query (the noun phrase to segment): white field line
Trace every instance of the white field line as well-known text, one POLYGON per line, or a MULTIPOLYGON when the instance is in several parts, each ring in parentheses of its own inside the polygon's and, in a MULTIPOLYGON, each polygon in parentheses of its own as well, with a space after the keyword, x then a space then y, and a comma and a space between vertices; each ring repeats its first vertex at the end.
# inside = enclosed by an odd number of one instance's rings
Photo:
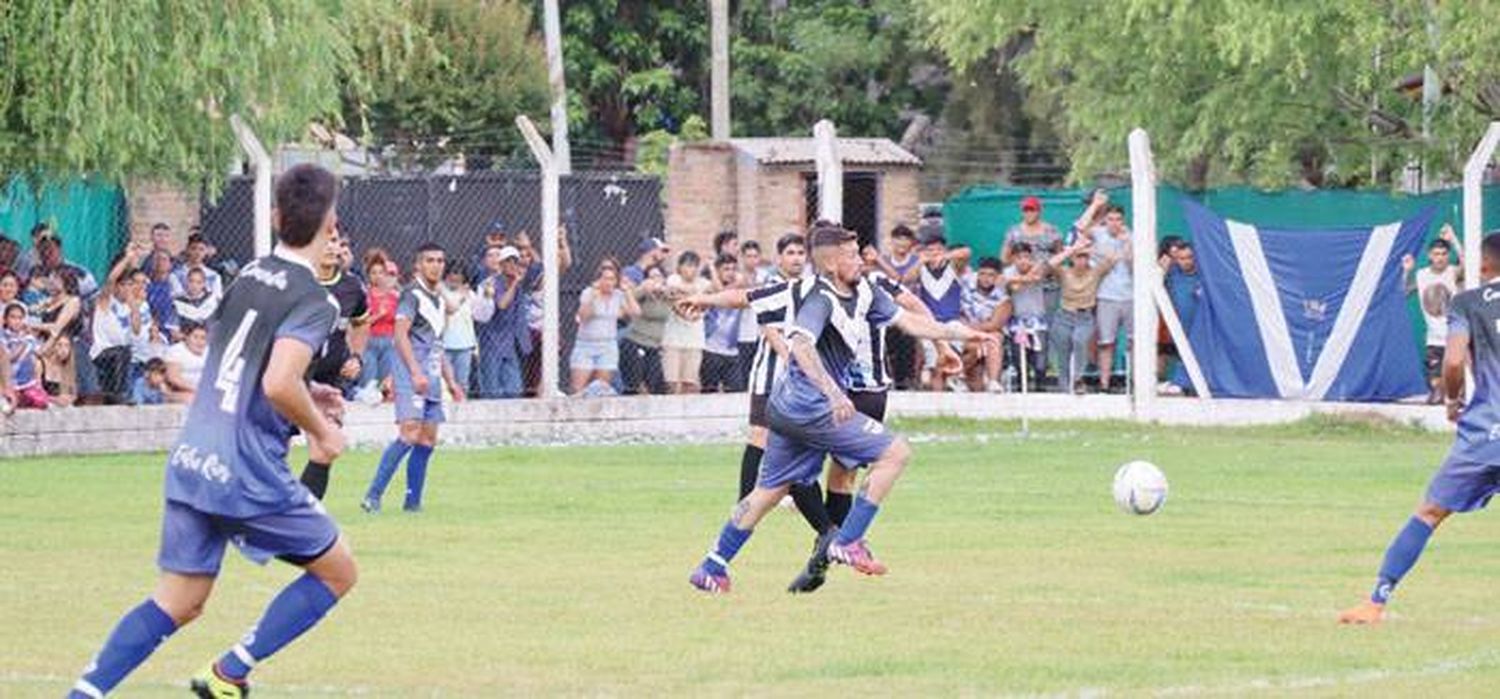
MULTIPOLYGON (((277 694, 310 695, 355 696, 371 695, 374 691, 369 687, 350 686, 278 684, 257 684, 255 688, 260 692, 270 690, 277 694)), ((0 688, 7 686, 55 686, 60 694, 70 688, 78 677, 5 671, 0 677, 0 688)), ((133 681, 127 678, 124 687, 182 690, 187 690, 187 681, 173 682, 149 681, 133 681)))
POLYGON ((1399 669, 1378 669, 1362 670, 1341 674, 1296 676, 1284 678, 1259 678, 1225 685, 1190 685, 1158 689, 1150 692, 1156 696, 1171 697, 1298 691, 1375 684, 1389 681, 1450 675, 1500 665, 1500 651, 1491 650, 1463 657, 1435 661, 1414 667, 1399 669))

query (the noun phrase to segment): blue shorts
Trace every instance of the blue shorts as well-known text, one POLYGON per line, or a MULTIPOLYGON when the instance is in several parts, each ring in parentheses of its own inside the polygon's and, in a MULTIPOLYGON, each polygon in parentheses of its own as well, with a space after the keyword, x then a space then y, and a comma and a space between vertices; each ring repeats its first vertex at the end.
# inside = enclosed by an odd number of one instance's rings
POLYGON ((570 369, 579 370, 617 371, 619 366, 619 347, 616 341, 602 340, 576 340, 570 358, 570 369))
POLYGON ((1455 512, 1467 512, 1485 507, 1490 499, 1500 488, 1500 465, 1475 461, 1451 453, 1430 481, 1426 495, 1427 500, 1455 512))
POLYGON ((809 422, 794 421, 781 414, 772 400, 768 413, 770 432, 757 485, 767 488, 776 488, 784 485, 814 483, 820 477, 825 459, 830 456, 843 466, 867 464, 878 459, 896 439, 882 423, 860 412, 842 423, 835 424, 830 413, 809 422))
POLYGON ((188 505, 169 500, 165 504, 160 548, 157 561, 160 570, 192 575, 217 575, 227 545, 230 541, 251 561, 263 565, 274 557, 299 565, 311 562, 330 549, 337 540, 340 530, 319 502, 310 498, 308 502, 283 512, 242 519, 231 518, 201 512, 188 505))
POLYGON ((392 373, 394 393, 395 417, 397 423, 412 421, 431 423, 441 423, 445 421, 445 414, 441 398, 442 390, 441 371, 428 371, 429 389, 425 395, 419 395, 414 391, 410 370, 400 361, 396 361, 392 373))

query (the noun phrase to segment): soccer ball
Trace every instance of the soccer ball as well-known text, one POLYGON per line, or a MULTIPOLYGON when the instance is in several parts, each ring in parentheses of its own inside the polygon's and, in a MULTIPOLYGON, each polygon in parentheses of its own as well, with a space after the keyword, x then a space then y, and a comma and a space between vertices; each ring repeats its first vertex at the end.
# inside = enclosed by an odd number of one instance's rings
POLYGON ((1160 509, 1167 499, 1169 487, 1165 476, 1159 468, 1147 461, 1133 461, 1120 466, 1115 475, 1113 485, 1113 495, 1118 506, 1125 512, 1138 515, 1148 515, 1160 509))

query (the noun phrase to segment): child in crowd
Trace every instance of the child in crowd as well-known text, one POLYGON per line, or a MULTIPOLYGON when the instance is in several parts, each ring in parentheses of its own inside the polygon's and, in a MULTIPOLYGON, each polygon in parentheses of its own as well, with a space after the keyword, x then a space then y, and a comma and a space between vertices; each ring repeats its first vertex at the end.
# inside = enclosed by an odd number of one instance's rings
POLYGON ((0 343, 7 357, 10 370, 10 384, 15 395, 14 407, 24 409, 45 409, 51 404, 42 385, 37 358, 43 350, 50 351, 50 347, 43 347, 27 326, 27 310, 22 304, 13 302, 4 307, 3 328, 0 332, 0 343))
POLYGON ((150 358, 144 365, 140 375, 136 379, 133 385, 131 403, 135 405, 159 405, 167 402, 177 396, 169 384, 167 378, 167 367, 165 361, 160 358, 150 358))
MULTIPOLYGON (((662 340, 662 354, 663 376, 672 394, 698 393, 702 358, 706 342, 704 324, 702 316, 689 319, 675 313, 668 318, 662 340)), ((700 276, 701 258, 691 250, 679 254, 676 271, 667 280, 668 297, 673 299, 706 293, 712 288, 712 282, 700 276)))
POLYGON ((395 357, 394 337, 396 308, 399 296, 397 267, 384 256, 369 256, 367 260, 366 274, 369 285, 368 302, 370 331, 364 358, 362 362, 363 369, 360 384, 376 391, 380 390, 380 386, 389 377, 395 357))

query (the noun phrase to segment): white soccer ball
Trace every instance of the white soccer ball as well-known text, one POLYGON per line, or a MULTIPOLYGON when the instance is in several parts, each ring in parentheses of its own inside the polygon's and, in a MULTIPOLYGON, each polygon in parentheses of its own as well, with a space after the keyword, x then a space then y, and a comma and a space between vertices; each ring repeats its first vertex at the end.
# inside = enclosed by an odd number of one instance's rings
POLYGON ((1146 461, 1132 461, 1121 466, 1116 472, 1113 484, 1113 493, 1116 504, 1125 512, 1138 515, 1148 515, 1160 509, 1167 499, 1169 487, 1166 477, 1158 467, 1146 461))

